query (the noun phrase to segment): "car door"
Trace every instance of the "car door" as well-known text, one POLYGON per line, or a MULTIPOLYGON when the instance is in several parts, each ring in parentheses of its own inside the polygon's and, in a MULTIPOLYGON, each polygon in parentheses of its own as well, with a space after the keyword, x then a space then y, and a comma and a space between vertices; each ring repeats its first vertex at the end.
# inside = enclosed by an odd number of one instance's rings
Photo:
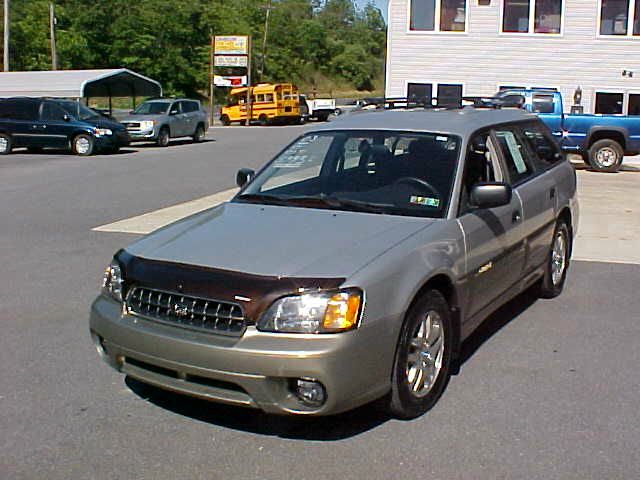
POLYGON ((522 276, 526 275, 545 261, 550 243, 554 218, 554 207, 556 192, 552 176, 537 170, 531 150, 526 144, 522 128, 517 124, 499 128, 493 132, 498 140, 505 165, 507 179, 512 187, 514 194, 519 197, 522 205, 522 220, 519 227, 523 242, 521 251, 523 266, 522 276))
POLYGON ((40 119, 37 123, 41 136, 41 146, 56 148, 66 148, 69 144, 71 136, 75 128, 71 125, 71 119, 63 109, 53 101, 44 101, 41 106, 40 111, 40 119))
POLYGON ((520 252, 522 239, 520 230, 522 206, 519 196, 514 194, 509 204, 499 207, 483 209, 475 207, 470 203, 469 194, 474 184, 486 182, 503 182, 505 178, 496 139, 487 132, 480 133, 470 142, 471 146, 466 156, 461 193, 458 221, 464 233, 466 249, 466 273, 465 278, 468 288, 467 310, 469 318, 483 311, 493 310, 496 300, 508 289, 517 282, 522 270, 523 262, 520 252))
POLYGON ((555 174, 552 168, 565 158, 545 126, 536 121, 517 125, 525 146, 528 163, 535 168, 536 174, 526 181, 521 183, 516 189, 523 203, 524 226, 526 238, 525 243, 525 274, 533 271, 542 265, 547 260, 553 235, 558 208, 558 194, 555 174))
POLYGON ((184 116, 182 112, 182 107, 181 102, 177 101, 170 106, 169 112, 169 120, 171 135, 172 138, 181 137, 186 135, 185 130, 185 121, 184 116))
POLYGON ((200 110, 198 102, 193 101, 183 101, 183 110, 187 117, 187 125, 186 129, 187 135, 194 135, 195 131, 200 119, 199 117, 200 113, 199 110, 200 110))

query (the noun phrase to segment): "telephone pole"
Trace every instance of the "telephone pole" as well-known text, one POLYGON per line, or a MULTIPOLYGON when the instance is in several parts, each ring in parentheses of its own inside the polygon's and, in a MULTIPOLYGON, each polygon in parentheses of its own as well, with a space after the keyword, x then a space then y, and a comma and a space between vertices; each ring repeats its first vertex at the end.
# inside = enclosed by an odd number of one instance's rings
POLYGON ((262 46, 261 65, 259 73, 260 81, 264 80, 263 79, 264 71, 265 67, 266 53, 268 34, 268 24, 271 11, 273 7, 272 4, 272 0, 268 0, 267 6, 262 8, 266 9, 265 19, 264 32, 262 46))
POLYGON ((50 1, 50 34, 51 48, 52 66, 52 70, 58 70, 57 54, 56 49, 55 26, 57 22, 56 17, 55 19, 54 3, 50 1))
POLYGON ((4 47, 3 54, 4 52, 4 57, 3 61, 4 71, 9 71, 9 18, 9 8, 10 0, 4 0, 4 43, 4 47))

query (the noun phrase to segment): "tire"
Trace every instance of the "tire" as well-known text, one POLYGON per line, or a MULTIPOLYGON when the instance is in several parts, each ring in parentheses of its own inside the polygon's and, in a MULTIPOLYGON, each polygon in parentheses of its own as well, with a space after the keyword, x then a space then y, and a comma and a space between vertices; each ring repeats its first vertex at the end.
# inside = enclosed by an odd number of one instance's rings
POLYGON ((196 128, 196 129, 193 136, 192 137, 194 143, 200 143, 205 140, 205 135, 206 135, 204 126, 200 123, 196 128))
POLYGON ((429 290, 411 307, 404 321, 398 342, 393 366, 391 392, 388 409, 393 416, 403 419, 414 418, 423 414, 433 407, 442 394, 449 380, 454 342, 454 333, 450 309, 443 295, 437 290, 429 290), (424 375, 429 375, 431 379, 427 386, 424 375))
POLYGON ((545 272, 540 285, 538 294, 542 298, 553 298, 558 296, 562 291, 566 280, 567 272, 569 266, 572 247, 572 239, 569 228, 564 220, 559 220, 555 228, 553 237, 545 267, 545 272))
POLYGON ((230 118, 226 115, 222 115, 220 119, 223 126, 229 126, 231 123, 230 118))
POLYGON ((589 164, 594 170, 602 172, 616 172, 619 170, 623 160, 624 150, 618 142, 608 139, 602 139, 593 143, 589 150, 589 164))
POLYGON ((326 122, 328 119, 329 115, 327 114, 319 114, 317 117, 318 121, 322 122, 326 122))
POLYGON ((267 116, 263 114, 261 115, 260 115, 258 120, 261 127, 262 126, 267 126, 269 125, 269 121, 267 116))
POLYGON ((12 147, 12 138, 7 134, 0 134, 0 155, 6 155, 10 153, 11 153, 12 147))
POLYGON ((84 156, 88 156, 92 155, 94 150, 95 144, 94 139, 91 135, 85 134, 79 134, 73 138, 71 145, 72 151, 75 155, 84 156))
POLYGON ((156 143, 159 147, 166 147, 169 145, 170 139, 170 132, 168 128, 166 127, 162 127, 159 133, 156 143))
POLYGON ((239 125, 244 126, 248 125, 247 124, 247 121, 245 120, 241 120, 239 123, 239 125))

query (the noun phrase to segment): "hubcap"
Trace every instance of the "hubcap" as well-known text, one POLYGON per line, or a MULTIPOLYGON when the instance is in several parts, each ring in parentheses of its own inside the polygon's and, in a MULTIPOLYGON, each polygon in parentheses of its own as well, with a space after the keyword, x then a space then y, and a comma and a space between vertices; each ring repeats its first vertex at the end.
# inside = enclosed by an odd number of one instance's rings
POLYGON ((596 160, 598 164, 603 167, 610 167, 616 164, 618 157, 617 153, 612 149, 608 147, 599 149, 596 155, 596 160))
POLYGON ((554 286, 556 286, 561 282, 566 265, 566 239, 563 232, 558 232, 555 238, 552 252, 551 265, 551 276, 554 286))
POLYGON ((81 154, 86 154, 89 150, 90 146, 90 142, 87 138, 81 137, 76 140, 76 151, 81 154))
POLYGON ((444 335, 441 316, 434 310, 427 313, 420 323, 410 343, 407 362, 406 375, 411 393, 417 397, 422 397, 428 394, 435 383, 441 369, 444 350, 444 335))
POLYGON ((4 152, 5 151, 8 149, 8 142, 6 138, 2 137, 0 137, 0 151, 4 152))

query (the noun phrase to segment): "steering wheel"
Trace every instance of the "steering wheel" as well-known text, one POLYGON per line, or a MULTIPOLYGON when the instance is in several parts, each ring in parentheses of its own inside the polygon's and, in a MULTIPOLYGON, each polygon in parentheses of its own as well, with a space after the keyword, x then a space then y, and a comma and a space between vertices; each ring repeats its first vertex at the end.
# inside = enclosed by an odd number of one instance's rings
POLYGON ((403 185, 407 185, 417 187, 418 189, 427 190, 439 199, 441 198, 440 192, 432 185, 428 182, 422 179, 415 177, 402 177, 395 181, 393 185, 395 191, 399 186, 403 185))

